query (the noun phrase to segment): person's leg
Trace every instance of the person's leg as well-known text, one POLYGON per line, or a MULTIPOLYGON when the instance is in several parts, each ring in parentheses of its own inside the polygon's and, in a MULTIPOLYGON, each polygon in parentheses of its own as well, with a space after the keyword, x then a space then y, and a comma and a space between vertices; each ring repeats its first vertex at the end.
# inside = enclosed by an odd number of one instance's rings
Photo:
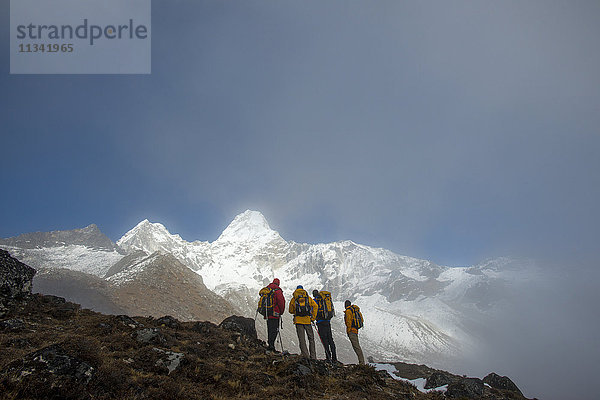
POLYGON ((268 335, 268 347, 270 350, 274 350, 275 348, 274 346, 276 339, 278 331, 279 320, 277 319, 267 319, 268 335))
POLYGON ((308 337, 309 343, 310 358, 312 359, 316 359, 316 352, 314 336, 314 332, 311 324, 307 324, 309 325, 305 325, 306 329, 306 333, 308 337))
POLYGON ((331 360, 331 353, 330 353, 326 334, 327 336, 326 322, 328 322, 329 321, 324 321, 322 322, 317 324, 318 333, 321 341, 323 345, 326 357, 327 360, 331 360))
POLYGON ((354 333, 348 333, 348 336, 351 342, 353 349, 355 352, 358 358, 359 364, 365 364, 364 360, 364 356, 361 348, 359 343, 358 334, 354 333))
POLYGON ((300 324, 296 324, 296 329, 299 342, 300 349, 301 351, 301 355, 308 358, 309 355, 305 339, 305 330, 304 325, 300 324))
POLYGON ((326 338, 327 336, 327 341, 325 342, 326 346, 329 351, 331 356, 331 360, 334 362, 337 362, 337 358, 335 345, 333 339, 333 338, 330 321, 326 321, 325 325, 323 326, 325 333, 326 338))

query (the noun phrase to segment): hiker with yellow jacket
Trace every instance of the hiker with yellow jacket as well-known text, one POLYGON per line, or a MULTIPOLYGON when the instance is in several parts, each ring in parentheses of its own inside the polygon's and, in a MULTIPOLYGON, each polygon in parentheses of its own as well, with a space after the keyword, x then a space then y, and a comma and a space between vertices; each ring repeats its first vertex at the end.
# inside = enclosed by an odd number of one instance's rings
POLYGON ((362 328, 363 324, 363 318, 359 308, 357 305, 351 305, 351 301, 347 300, 345 302, 345 312, 344 319, 346 327, 347 334, 354 350, 358 358, 359 364, 365 364, 364 357, 362 350, 359 343, 358 334, 358 329, 362 328))
POLYGON ((313 298, 318 307, 316 322, 318 333, 324 348, 326 359, 333 364, 337 364, 338 363, 335 344, 333 338, 331 327, 331 319, 334 317, 335 313, 333 302, 330 292, 323 290, 324 291, 313 290, 313 298))
POLYGON ((311 324, 316 318, 318 307, 314 300, 311 298, 301 285, 298 285, 289 304, 289 312, 294 316, 293 320, 295 324, 302 357, 309 357, 312 359, 316 359, 316 354, 314 337, 314 333, 311 324), (309 349, 307 349, 305 336, 308 336, 309 344, 309 349))

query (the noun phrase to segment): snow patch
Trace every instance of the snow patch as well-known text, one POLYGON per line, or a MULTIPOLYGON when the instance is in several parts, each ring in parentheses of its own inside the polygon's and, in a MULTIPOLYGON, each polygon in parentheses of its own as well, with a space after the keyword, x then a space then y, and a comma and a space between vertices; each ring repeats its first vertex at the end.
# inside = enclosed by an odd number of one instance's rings
POLYGON ((392 378, 406 382, 407 382, 415 386, 419 391, 423 393, 427 393, 437 391, 442 392, 446 392, 448 385, 444 385, 436 388, 425 389, 426 382, 427 382, 425 378, 409 379, 403 378, 398 375, 398 372, 395 366, 391 364, 379 363, 371 363, 370 365, 374 366, 377 371, 386 371, 392 378))

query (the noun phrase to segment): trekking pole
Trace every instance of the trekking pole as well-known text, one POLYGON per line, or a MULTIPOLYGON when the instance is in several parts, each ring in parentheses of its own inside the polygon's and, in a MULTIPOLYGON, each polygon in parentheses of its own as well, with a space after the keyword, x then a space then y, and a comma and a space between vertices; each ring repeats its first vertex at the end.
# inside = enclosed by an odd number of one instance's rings
POLYGON ((266 303, 264 306, 264 312, 265 310, 264 317, 266 324, 266 332, 267 348, 268 346, 268 330, 268 317, 266 303))
POLYGON ((327 355, 327 349, 324 343, 317 326, 316 326, 315 322, 312 322, 313 327, 317 330, 317 333, 323 346, 326 357, 327 355))
MULTIPOLYGON (((282 360, 285 360, 285 352, 283 346, 282 340, 281 333, 280 329, 278 327, 278 334, 280 345, 282 350, 281 352, 282 356, 282 360)), ((282 326, 282 322, 281 320, 281 324, 282 326)))

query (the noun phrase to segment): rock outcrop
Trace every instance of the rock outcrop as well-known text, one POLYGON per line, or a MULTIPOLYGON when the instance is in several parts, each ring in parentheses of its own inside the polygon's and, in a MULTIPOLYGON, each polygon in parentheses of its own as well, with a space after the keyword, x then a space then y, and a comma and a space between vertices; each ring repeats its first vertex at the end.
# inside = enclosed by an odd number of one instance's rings
POLYGON ((255 327, 255 323, 253 319, 234 315, 227 318, 222 321, 219 327, 241 333, 253 339, 257 339, 257 332, 255 327))
POLYGON ((34 269, 22 263, 16 259, 10 256, 8 252, 0 249, 0 298, 11 299, 23 297, 29 295, 31 292, 32 279, 36 272, 34 269))
POLYGON ((522 396, 522 393, 515 383, 509 378, 505 376, 501 376, 495 373, 489 373, 483 380, 483 382, 496 389, 505 390, 509 391, 516 392, 522 396))
POLYGON ((32 279, 36 272, 34 269, 22 263, 16 259, 10 256, 8 252, 0 249, 0 317, 6 315, 8 309, 14 301, 24 298, 31 294, 32 279))

